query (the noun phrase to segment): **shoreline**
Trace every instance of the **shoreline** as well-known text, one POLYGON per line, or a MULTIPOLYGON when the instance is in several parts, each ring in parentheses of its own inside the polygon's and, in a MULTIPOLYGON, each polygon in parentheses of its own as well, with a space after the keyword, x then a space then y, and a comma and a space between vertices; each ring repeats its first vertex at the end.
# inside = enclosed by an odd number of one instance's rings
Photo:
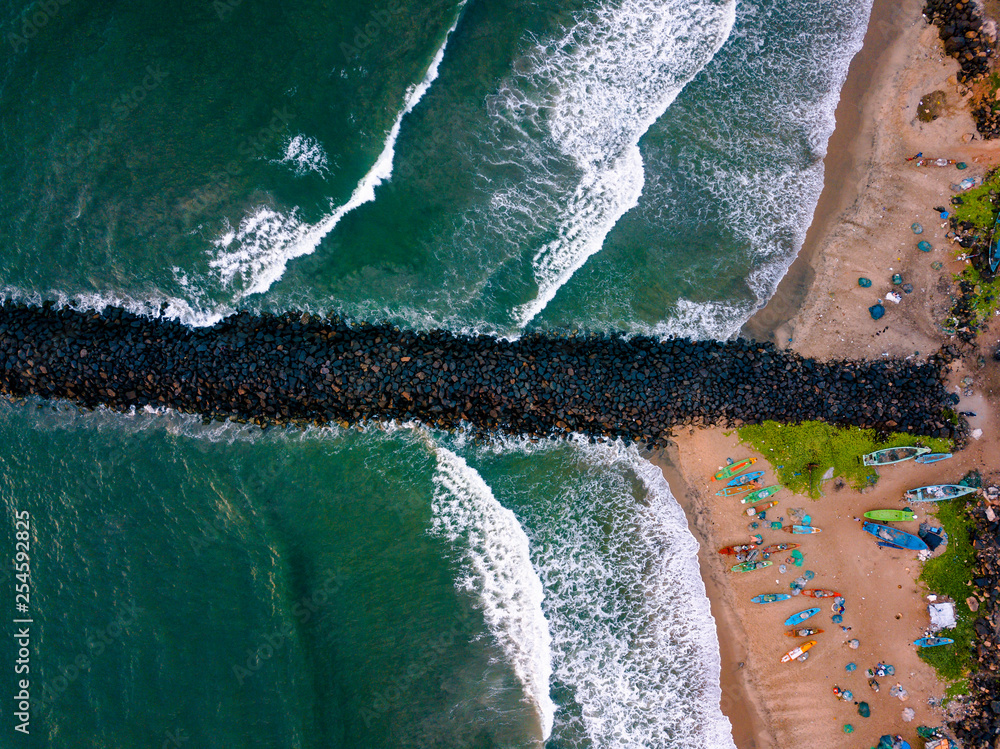
MULTIPOLYGON (((852 520, 875 507, 898 508, 897 497, 911 484, 957 481, 961 471, 977 468, 988 474, 989 456, 997 454, 1000 419, 993 405, 1000 391, 1000 371, 976 371, 961 359, 950 366, 951 391, 972 377, 979 392, 956 407, 978 412, 969 425, 985 434, 941 466, 884 471, 872 493, 838 488, 837 504, 781 492, 778 512, 785 515, 788 501, 814 514, 825 533, 802 541, 802 550, 822 587, 836 587, 848 597, 844 625, 854 626, 852 634, 830 631, 829 612, 824 613, 826 631, 807 664, 779 665, 771 659, 794 645, 760 623, 775 612, 745 602, 752 594, 779 591, 797 574, 790 566, 782 581, 771 571, 735 576, 727 573, 715 549, 746 540, 745 524, 709 492, 707 477, 727 460, 756 455, 765 471, 772 468, 760 454, 717 426, 678 430, 669 446, 650 457, 662 470, 699 544, 699 562, 720 642, 722 710, 730 721, 737 749, 770 749, 808 742, 818 747, 843 746, 842 724, 853 723, 852 745, 873 746, 881 733, 902 734, 912 741, 916 724, 939 725, 947 720, 939 708, 928 708, 926 697, 941 698, 945 686, 909 645, 927 622, 920 563, 914 556, 876 549, 852 520), (844 663, 856 658, 860 674, 877 660, 895 663, 913 699, 903 705, 888 695, 890 681, 878 695, 870 692, 863 679, 845 676, 844 663), (829 694, 837 681, 872 706, 873 718, 865 719, 829 694), (864 600, 875 577, 892 613, 864 600), (862 641, 859 654, 837 648, 853 634, 862 641), (918 718, 908 725, 900 720, 901 707, 915 707, 918 718), (790 679, 795 688, 787 688, 776 673, 790 679)), ((915 253, 910 222, 922 222, 932 243, 942 236, 931 206, 949 204, 953 171, 918 169, 904 160, 918 151, 967 161, 977 176, 1000 161, 1000 145, 978 140, 965 92, 952 78, 960 65, 943 53, 936 28, 924 22, 921 0, 875 0, 862 48, 851 62, 835 115, 837 121, 824 158, 824 185, 803 245, 770 300, 745 323, 739 334, 822 360, 929 354, 949 342, 938 326, 948 307, 951 275, 964 269, 950 251, 935 251, 936 258, 915 253), (913 295, 875 324, 866 308, 891 289, 887 277, 897 271, 915 286, 913 295), (938 122, 919 123, 914 115, 920 96, 937 88, 945 91, 949 105, 938 122), (878 286, 858 289, 858 276, 871 277, 878 286), (942 274, 930 273, 931 259, 944 261, 942 274)), ((803 537, 765 535, 765 543, 796 541, 803 537)))
POLYGON ((835 113, 835 127, 828 142, 824 163, 824 184, 802 246, 771 297, 742 327, 740 335, 757 340, 771 341, 781 348, 786 348, 793 332, 788 325, 801 310, 816 279, 815 264, 824 242, 836 227, 846 209, 857 200, 862 191, 872 152, 874 96, 877 76, 884 78, 892 73, 882 63, 897 44, 905 26, 907 13, 898 11, 899 4, 890 0, 874 0, 866 33, 861 48, 851 62, 835 113))

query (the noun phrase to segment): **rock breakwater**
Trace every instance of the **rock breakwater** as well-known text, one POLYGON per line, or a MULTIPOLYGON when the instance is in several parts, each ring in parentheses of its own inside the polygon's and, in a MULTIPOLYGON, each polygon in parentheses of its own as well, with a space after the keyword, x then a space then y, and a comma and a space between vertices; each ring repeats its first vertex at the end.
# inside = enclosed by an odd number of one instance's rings
POLYGON ((301 314, 267 315, 237 314, 210 328, 192 329, 177 322, 136 316, 115 307, 99 311, 5 303, 0 309, 0 391, 8 395, 67 399, 88 407, 103 405, 120 410, 152 406, 265 425, 295 423, 355 423, 368 420, 416 420, 436 428, 470 427, 479 434, 502 432, 533 437, 549 437, 577 432, 597 438, 621 438, 655 447, 664 446, 672 428, 687 424, 731 424, 818 419, 832 423, 950 437, 941 356, 922 363, 895 360, 819 362, 745 339, 727 342, 588 335, 528 334, 515 341, 456 335, 446 331, 416 332, 385 325, 353 324, 301 314))

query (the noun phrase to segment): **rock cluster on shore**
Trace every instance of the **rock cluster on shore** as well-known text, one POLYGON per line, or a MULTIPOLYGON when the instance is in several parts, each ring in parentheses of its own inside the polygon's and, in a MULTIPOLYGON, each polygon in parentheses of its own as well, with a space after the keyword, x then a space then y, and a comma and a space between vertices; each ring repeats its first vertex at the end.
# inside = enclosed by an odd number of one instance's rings
POLYGON ((976 650, 978 670, 970 679, 970 694, 962 719, 950 726, 966 748, 973 749, 993 749, 1000 744, 1000 494, 994 489, 987 489, 988 495, 968 511, 974 522, 972 533, 976 557, 976 576, 972 581, 977 594, 969 599, 970 608, 976 617, 974 627, 977 635, 976 650))
MULTIPOLYGON (((961 68, 957 76, 957 82, 968 85, 988 72, 996 41, 994 24, 983 17, 980 6, 970 0, 927 0, 924 15, 930 23, 936 25, 945 52, 958 60, 961 68)), ((1000 113, 993 110, 994 101, 991 96, 973 108, 972 115, 983 138, 988 139, 1000 136, 1000 113)))
POLYGON ((978 6, 970 0, 927 0, 924 13, 928 21, 936 25, 946 53, 957 59, 961 67, 958 77, 959 82, 966 83, 986 73, 989 68, 989 59, 993 52, 993 39, 984 32, 985 21, 978 6))
POLYGON ((0 307, 0 391, 9 395, 68 399, 89 407, 102 404, 120 410, 153 406, 264 425, 294 423, 354 423, 367 420, 415 420, 444 430, 467 425, 480 434, 499 432, 545 438, 577 432, 596 438, 619 438, 663 447, 672 428, 684 424, 727 424, 810 420, 947 437, 954 431, 945 414, 950 399, 943 384, 943 354, 921 363, 896 360, 819 362, 746 339, 724 342, 587 335, 528 334, 515 341, 455 335, 446 331, 416 332, 385 325, 353 324, 296 313, 277 316, 239 313, 210 328, 192 329, 176 322, 136 316, 111 306, 100 312, 6 304, 0 307))

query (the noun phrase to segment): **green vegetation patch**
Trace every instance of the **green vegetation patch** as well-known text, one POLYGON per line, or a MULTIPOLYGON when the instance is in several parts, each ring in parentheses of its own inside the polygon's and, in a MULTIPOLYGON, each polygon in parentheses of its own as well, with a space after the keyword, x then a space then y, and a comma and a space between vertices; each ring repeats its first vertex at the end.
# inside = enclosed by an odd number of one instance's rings
POLYGON ((961 275, 955 277, 955 281, 967 281, 973 288, 973 292, 969 299, 969 303, 975 316, 974 323, 978 325, 990 319, 1000 308, 1000 276, 992 279, 985 279, 973 265, 968 265, 961 275))
POLYGON ((997 216, 997 209, 993 203, 990 192, 1000 190, 1000 170, 996 170, 985 175, 983 184, 973 189, 961 194, 963 204, 954 206, 952 214, 957 221, 966 221, 987 233, 991 231, 997 216))
POLYGON ((838 427, 813 420, 789 426, 772 420, 761 424, 743 426, 737 430, 741 441, 750 444, 768 460, 775 469, 781 484, 793 492, 807 494, 815 499, 821 496, 820 486, 822 477, 831 466, 835 477, 843 478, 859 490, 877 480, 876 469, 862 465, 861 456, 878 449, 921 443, 936 452, 947 452, 950 448, 949 440, 898 434, 881 440, 876 430, 866 430, 855 427, 838 427))
POLYGON ((919 578, 927 587, 927 592, 950 598, 956 602, 957 627, 939 634, 954 639, 956 644, 920 650, 920 657, 935 668, 940 678, 952 682, 946 696, 956 696, 968 691, 967 678, 976 665, 974 646, 976 637, 973 625, 975 618, 965 601, 974 592, 970 582, 975 575, 975 557, 970 534, 972 521, 966 511, 966 497, 936 504, 936 519, 949 535, 945 554, 927 561, 919 578))

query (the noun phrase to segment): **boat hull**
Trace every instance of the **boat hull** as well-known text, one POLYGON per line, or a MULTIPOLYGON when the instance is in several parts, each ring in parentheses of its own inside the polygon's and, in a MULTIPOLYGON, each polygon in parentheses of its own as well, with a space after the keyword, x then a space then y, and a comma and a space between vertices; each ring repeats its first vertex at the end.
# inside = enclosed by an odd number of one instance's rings
POLYGON ((918 463, 927 464, 938 462, 953 457, 952 453, 931 453, 919 456, 914 460, 918 463))
POLYGON ((753 504, 767 499, 777 493, 781 488, 780 484, 767 487, 756 490, 744 497, 740 500, 742 504, 753 504))
POLYGON ((735 496, 746 492, 755 490, 761 488, 758 482, 751 482, 744 485, 733 487, 726 487, 715 493, 715 496, 735 496))
POLYGON ((784 526, 781 528, 787 532, 792 534, 805 535, 816 534, 821 532, 821 529, 812 526, 792 525, 784 526))
POLYGON ((757 544, 744 544, 740 545, 732 545, 719 549, 719 553, 725 555, 730 555, 730 556, 754 550, 758 548, 757 544))
POLYGON ((769 561, 755 561, 753 562, 746 562, 735 565, 731 567, 731 571, 740 573, 741 572, 748 572, 769 567, 774 563, 769 561))
POLYGON ((747 484, 751 482, 754 482, 758 479, 763 476, 763 471, 755 471, 750 473, 744 474, 731 479, 726 485, 728 487, 735 487, 747 484))
POLYGON ((752 465, 757 462, 757 458, 747 458, 724 468, 719 471, 713 476, 712 480, 722 480, 730 478, 744 471, 752 465))
POLYGON ((920 447, 897 447, 878 450, 861 457, 865 466, 877 466, 894 464, 914 459, 920 456, 931 452, 930 448, 920 447))
POLYGON ((792 543, 786 544, 773 544, 760 549, 761 554, 770 554, 785 551, 791 551, 800 548, 800 544, 792 543))
POLYGON ((923 637, 914 641, 914 644, 919 647, 936 647, 955 643, 954 640, 948 638, 932 637, 923 637))
POLYGON ((878 509, 864 513, 864 517, 873 520, 883 522, 906 522, 915 520, 917 516, 910 510, 878 509))
POLYGON ((976 489, 972 487, 968 487, 959 485, 943 484, 944 485, 930 485, 910 490, 904 493, 904 500, 910 502, 933 502, 949 500, 974 493, 976 489))
POLYGON ((811 589, 801 591, 801 595, 812 598, 820 599, 821 598, 829 598, 841 596, 839 592, 827 589, 811 589))
POLYGON ((785 635, 791 637, 807 637, 823 633, 824 629, 808 628, 794 628, 785 632, 785 635))
POLYGON ((758 504, 750 507, 744 511, 744 514, 751 517, 777 506, 779 502, 775 500, 758 504))
POLYGON ((762 594, 749 599, 753 602, 759 604, 764 604, 787 600, 793 597, 789 594, 781 594, 762 594))
POLYGON ((905 549, 909 549, 919 551, 928 549, 927 545, 919 537, 892 527, 869 522, 865 522, 862 527, 864 531, 872 535, 881 542, 891 544, 905 549))
POLYGON ((813 646, 817 644, 815 640, 810 640, 795 648, 782 656, 781 661, 783 663, 791 662, 810 650, 813 646))
POLYGON ((789 617, 784 621, 784 625, 793 627, 805 621, 820 612, 820 608, 813 607, 796 613, 789 617))

